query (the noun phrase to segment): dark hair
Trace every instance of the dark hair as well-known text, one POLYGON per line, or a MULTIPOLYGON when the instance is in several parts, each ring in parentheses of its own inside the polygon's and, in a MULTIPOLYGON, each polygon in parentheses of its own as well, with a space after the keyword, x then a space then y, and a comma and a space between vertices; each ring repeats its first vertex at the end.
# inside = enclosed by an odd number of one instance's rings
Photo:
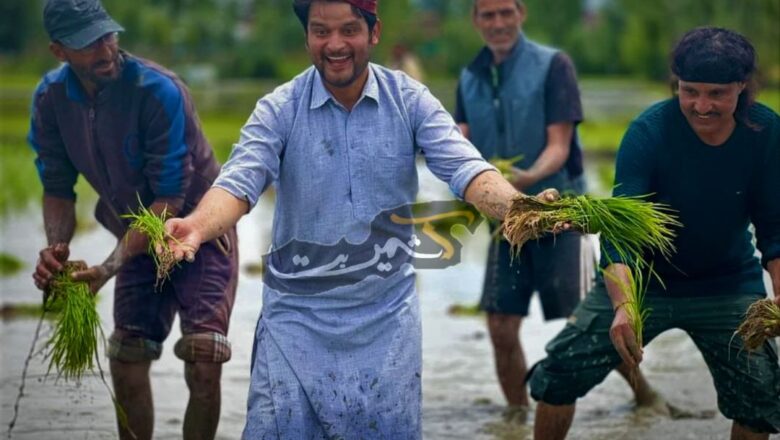
POLYGON ((733 82, 744 82, 746 86, 739 96, 735 117, 753 129, 760 128, 750 121, 748 114, 750 108, 754 103, 757 90, 757 83, 755 76, 757 69, 756 53, 750 42, 743 36, 731 30, 715 27, 699 27, 687 32, 676 45, 671 55, 670 66, 673 77, 673 88, 676 88, 677 79, 692 82, 716 83, 725 84, 733 82))
MULTIPOLYGON (((293 7, 295 13, 302 25, 305 32, 308 32, 309 11, 311 6, 315 1, 336 2, 348 3, 344 0, 294 0, 293 7)), ((371 34, 377 21, 377 16, 350 4, 353 13, 356 16, 362 17, 367 22, 369 34, 371 34)))
MULTIPOLYGON (((478 11, 478 1, 480 0, 473 0, 472 14, 476 14, 478 11)), ((518 9, 522 9, 524 5, 522 0, 515 0, 515 3, 518 8, 518 9)))

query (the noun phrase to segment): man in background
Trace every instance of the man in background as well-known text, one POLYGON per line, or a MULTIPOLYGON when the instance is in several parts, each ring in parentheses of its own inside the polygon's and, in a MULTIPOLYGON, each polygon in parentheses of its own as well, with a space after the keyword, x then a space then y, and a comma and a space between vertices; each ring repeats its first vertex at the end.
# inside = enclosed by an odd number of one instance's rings
MULTIPOLYGON (((545 188, 556 188, 559 192, 581 194, 584 190, 582 154, 576 131, 576 125, 584 119, 573 62, 564 52, 535 43, 521 32, 528 11, 520 0, 474 0, 472 13, 473 23, 486 45, 463 71, 458 84, 455 119, 464 134, 479 150, 486 159, 505 159, 518 157, 508 178, 517 190, 534 194, 545 188)), ((527 316, 532 295, 537 290, 546 320, 568 317, 589 288, 594 276, 593 252, 590 243, 577 232, 565 232, 525 244, 518 255, 512 256, 507 240, 494 240, 490 246, 480 307, 487 312, 487 321, 493 347, 499 383, 509 406, 506 416, 524 421, 529 402, 525 384, 526 362, 519 335, 522 319, 527 316)), ((657 404, 659 398, 640 374, 634 389, 638 405, 657 404)))

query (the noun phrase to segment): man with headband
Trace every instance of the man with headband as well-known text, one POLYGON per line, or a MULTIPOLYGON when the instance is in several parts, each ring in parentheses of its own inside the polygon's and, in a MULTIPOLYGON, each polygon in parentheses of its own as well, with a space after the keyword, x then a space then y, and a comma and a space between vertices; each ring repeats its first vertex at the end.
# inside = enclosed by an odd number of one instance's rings
MULTIPOLYGON (((657 255, 646 255, 661 280, 643 274, 650 281, 645 304, 651 310, 642 339, 648 343, 667 329, 678 328, 688 333, 700 351, 714 379, 721 414, 733 421, 731 439, 764 439, 780 430, 780 371, 775 343, 770 340, 749 354, 735 332, 750 305, 768 295, 762 279, 762 264, 771 276, 774 301, 780 303, 780 117, 766 106, 754 102, 756 61, 753 46, 742 36, 726 28, 697 28, 685 34, 672 53, 671 69, 676 78, 677 97, 653 105, 632 122, 621 144, 616 163, 616 196, 650 195, 652 201, 663 203, 677 211, 683 226, 675 231, 676 254, 668 261, 657 255), (756 258, 749 228, 750 222, 755 226, 756 243, 762 258, 756 258)), ((530 378, 531 396, 538 400, 534 438, 547 440, 564 439, 574 417, 575 401, 595 386, 621 361, 634 368, 642 359, 642 347, 637 347, 625 308, 626 297, 616 279, 627 283, 627 268, 618 255, 611 251, 610 279, 602 279, 581 304, 560 334, 547 347, 548 357, 537 365, 530 378)))
POLYGON ((414 271, 402 250, 386 252, 388 242, 416 247, 416 239, 398 240, 395 232, 412 228, 383 213, 409 210, 418 190, 416 155, 422 153, 430 170, 449 185, 453 193, 492 217, 503 218, 516 191, 461 134, 450 115, 424 86, 403 73, 369 63, 371 52, 379 42, 382 27, 375 0, 295 0, 293 9, 303 25, 307 50, 314 66, 259 100, 219 178, 190 217, 168 221, 168 231, 180 241, 174 245, 179 257, 194 258, 200 243, 230 227, 252 208, 269 185, 275 186, 276 202, 271 254, 266 258, 262 314, 256 332, 244 439, 366 438, 413 439, 421 438, 421 330, 414 271), (285 252, 291 247, 302 252, 285 252))

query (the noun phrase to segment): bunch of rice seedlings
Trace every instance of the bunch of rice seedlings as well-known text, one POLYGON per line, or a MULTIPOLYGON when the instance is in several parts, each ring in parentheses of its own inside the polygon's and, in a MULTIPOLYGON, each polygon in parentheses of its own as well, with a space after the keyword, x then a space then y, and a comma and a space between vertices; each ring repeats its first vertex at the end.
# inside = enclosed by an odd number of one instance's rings
POLYGON ((651 250, 669 258, 674 251, 673 239, 674 235, 673 227, 681 225, 668 206, 644 200, 645 196, 627 197, 623 196, 599 199, 585 195, 574 197, 566 197, 553 201, 547 201, 524 195, 518 195, 513 201, 504 223, 504 232, 516 254, 527 240, 537 239, 548 233, 561 231, 567 223, 572 229, 591 234, 599 233, 603 239, 609 241, 622 261, 640 261, 645 251, 651 250))
POLYGON ((51 284, 44 308, 56 307, 61 309, 59 316, 54 325, 53 333, 47 345, 51 348, 48 354, 50 358, 49 371, 53 368, 57 371, 59 376, 63 377, 67 380, 72 379, 80 380, 85 372, 94 368, 94 361, 97 351, 98 335, 100 331, 100 320, 96 307, 95 296, 91 293, 87 283, 74 281, 70 275, 75 271, 87 269, 83 262, 67 262, 63 270, 57 274, 51 284))
POLYGON ((129 426, 127 414, 118 401, 107 381, 99 359, 97 347, 98 335, 101 340, 105 341, 96 307, 96 297, 91 293, 87 283, 74 281, 71 276, 73 272, 84 270, 88 267, 83 261, 69 261, 64 264, 63 270, 58 273, 44 292, 43 303, 40 316, 29 352, 24 364, 18 393, 13 407, 14 411, 8 430, 9 439, 18 418, 21 399, 24 394, 25 384, 30 361, 34 355, 42 324, 46 314, 50 312, 58 312, 58 318, 51 337, 45 346, 51 348, 47 356, 51 358, 47 375, 53 367, 59 372, 58 376, 79 381, 87 370, 93 370, 95 364, 101 380, 106 388, 114 406, 120 425, 126 428, 132 438, 138 438, 129 426))
MULTIPOLYGON (((629 286, 604 270, 605 275, 620 283, 626 299, 623 305, 631 323, 639 347, 643 346, 642 334, 645 322, 650 312, 643 303, 648 285, 642 272, 647 269, 649 274, 655 274, 652 267, 644 260, 646 251, 656 252, 668 259, 674 251, 674 228, 681 225, 668 206, 644 200, 644 196, 596 199, 589 196, 566 197, 551 202, 524 195, 520 195, 514 199, 504 223, 504 233, 510 242, 515 253, 519 252, 523 244, 529 240, 539 238, 547 233, 562 231, 567 223, 572 229, 587 233, 600 234, 603 242, 608 241, 622 262, 629 267, 629 286)), ((609 256, 603 247, 602 253, 609 256)))
MULTIPOLYGON (((645 307, 645 296, 647 289, 647 284, 641 267, 634 267, 629 269, 627 273, 628 277, 628 284, 607 271, 602 269, 602 273, 611 280, 619 284, 626 298, 623 304, 619 306, 624 308, 630 321, 632 329, 635 335, 637 345, 642 348, 643 344, 643 333, 644 325, 649 315, 651 310, 645 307)), ((652 274, 652 267, 650 271, 652 274)))
POLYGON ((503 159, 496 157, 489 160, 489 163, 496 167, 499 172, 504 178, 508 180, 513 177, 512 169, 515 163, 523 159, 524 155, 522 154, 509 158, 503 159))
POLYGON ((139 209, 137 213, 132 213, 121 216, 127 218, 134 220, 130 224, 129 228, 147 236, 148 240, 148 247, 147 252, 153 259, 156 269, 157 287, 159 287, 165 280, 169 278, 171 270, 178 265, 175 256, 168 243, 168 239, 171 238, 165 231, 164 223, 168 216, 167 208, 158 216, 141 203, 139 197, 139 209), (160 254, 155 250, 161 249, 160 254))
POLYGON ((748 309, 744 320, 735 332, 743 339, 745 348, 750 352, 755 350, 762 346, 767 339, 774 337, 780 337, 780 307, 769 299, 763 299, 753 303, 748 309))

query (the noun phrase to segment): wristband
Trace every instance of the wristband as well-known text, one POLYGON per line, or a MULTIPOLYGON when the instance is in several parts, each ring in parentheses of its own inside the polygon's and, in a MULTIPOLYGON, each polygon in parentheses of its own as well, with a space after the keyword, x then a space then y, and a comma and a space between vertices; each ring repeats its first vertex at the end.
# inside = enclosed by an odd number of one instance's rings
POLYGON ((613 312, 616 313, 622 307, 630 303, 630 301, 625 301, 623 302, 622 302, 615 307, 614 306, 613 312))

